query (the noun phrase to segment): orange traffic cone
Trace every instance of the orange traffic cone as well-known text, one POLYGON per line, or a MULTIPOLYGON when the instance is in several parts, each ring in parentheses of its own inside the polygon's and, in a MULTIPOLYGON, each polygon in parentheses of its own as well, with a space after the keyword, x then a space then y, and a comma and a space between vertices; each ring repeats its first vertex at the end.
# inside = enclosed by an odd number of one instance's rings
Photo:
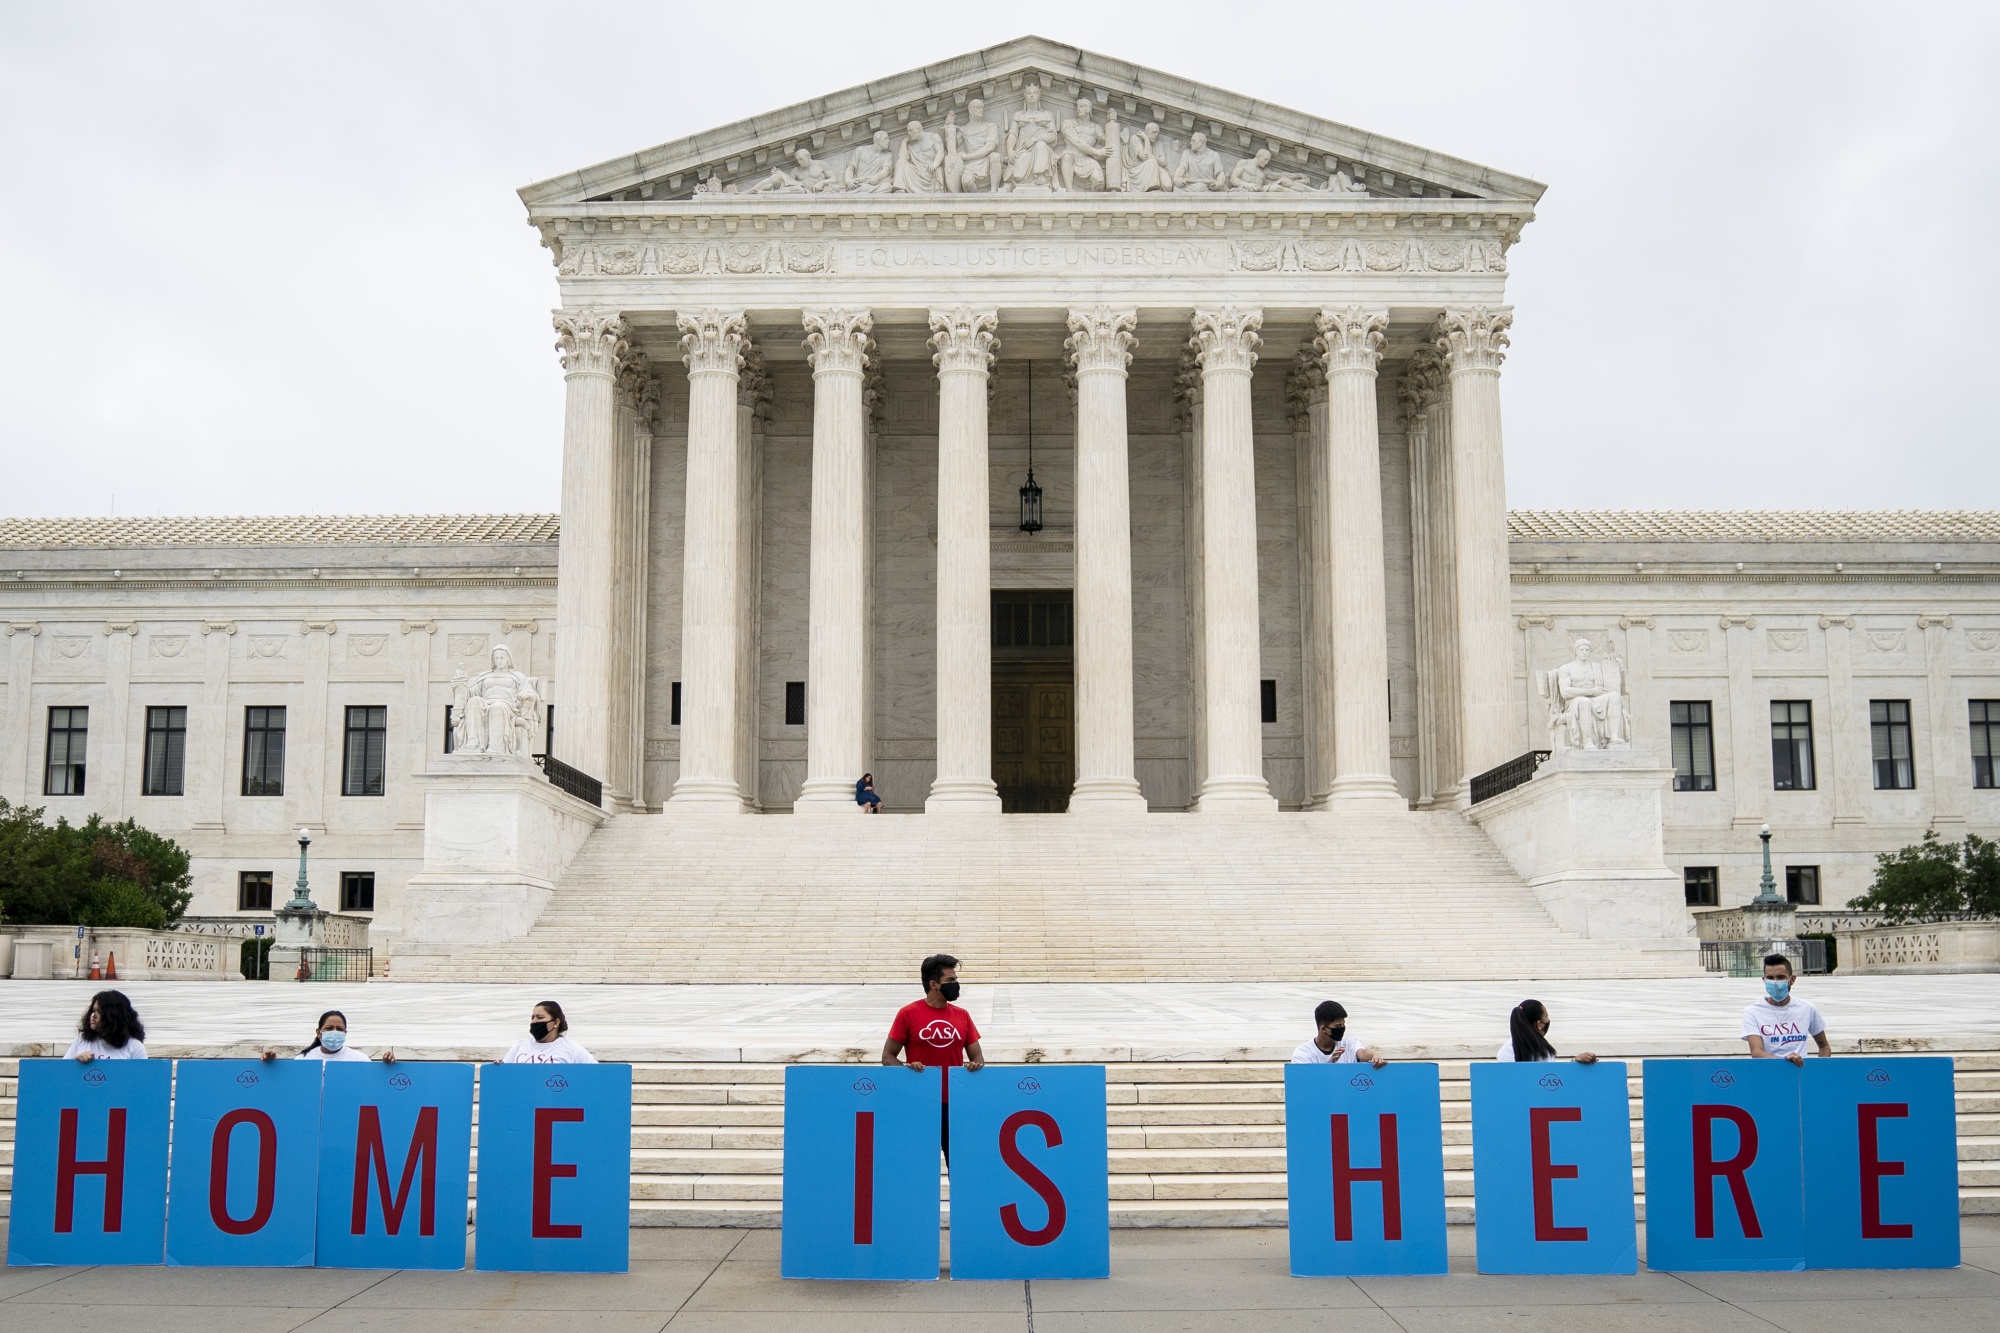
POLYGON ((93 948, 88 975, 88 980, 98 981, 103 979, 101 955, 93 948))
POLYGON ((105 971, 104 980, 113 981, 117 980, 117 976, 115 962, 115 950, 109 954, 109 960, 105 971))

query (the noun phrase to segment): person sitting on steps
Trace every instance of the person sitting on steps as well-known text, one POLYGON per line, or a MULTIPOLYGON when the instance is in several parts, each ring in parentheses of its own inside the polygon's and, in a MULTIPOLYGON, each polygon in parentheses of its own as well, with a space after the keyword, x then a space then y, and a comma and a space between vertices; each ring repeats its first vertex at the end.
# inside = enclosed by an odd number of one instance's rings
POLYGON ((863 806, 868 814, 879 814, 883 802, 874 787, 872 773, 865 773, 856 783, 855 796, 857 804, 863 806))

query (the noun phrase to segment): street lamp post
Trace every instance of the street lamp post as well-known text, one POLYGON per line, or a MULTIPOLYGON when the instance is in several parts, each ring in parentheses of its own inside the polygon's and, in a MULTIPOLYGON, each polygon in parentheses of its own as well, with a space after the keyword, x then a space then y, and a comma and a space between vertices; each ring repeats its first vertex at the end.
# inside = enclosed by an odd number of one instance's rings
POLYGON ((1765 907, 1784 904, 1785 900, 1777 893, 1771 862, 1771 828, 1766 822, 1762 827, 1759 835, 1762 845, 1763 870, 1758 893, 1753 900, 1753 906, 1765 907))
MULTIPOLYGON (((313 912, 319 909, 309 893, 308 872, 308 851, 311 840, 309 831, 302 827, 296 832, 299 849, 299 867, 292 897, 285 905, 283 910, 291 912, 313 912)), ((1768 859, 1767 855, 1767 881, 1768 877, 1768 859)))

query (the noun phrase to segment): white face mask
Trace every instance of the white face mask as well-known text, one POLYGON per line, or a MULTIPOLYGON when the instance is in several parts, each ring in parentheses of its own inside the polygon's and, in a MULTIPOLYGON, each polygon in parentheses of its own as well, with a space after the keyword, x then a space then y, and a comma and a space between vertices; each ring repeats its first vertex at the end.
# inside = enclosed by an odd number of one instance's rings
POLYGON ((328 1030, 320 1034, 320 1044, 322 1049, 329 1053, 335 1053, 343 1049, 346 1035, 343 1030, 328 1030))

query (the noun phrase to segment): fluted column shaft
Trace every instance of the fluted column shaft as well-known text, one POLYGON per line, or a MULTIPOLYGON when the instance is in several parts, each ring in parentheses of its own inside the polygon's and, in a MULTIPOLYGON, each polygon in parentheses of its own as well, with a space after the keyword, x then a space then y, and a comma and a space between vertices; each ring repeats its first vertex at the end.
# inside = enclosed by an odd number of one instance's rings
POLYGON ((1498 374, 1509 339, 1510 308, 1447 310, 1436 325, 1436 345, 1450 372, 1453 537, 1456 543, 1457 649, 1460 664, 1461 754, 1466 776, 1477 775, 1516 755, 1521 747, 1512 704, 1511 599, 1498 374))
POLYGON ((739 612, 738 601, 739 523, 738 386, 745 329, 743 314, 712 309, 678 316, 689 379, 682 609, 680 770, 670 804, 734 814, 744 809, 736 776, 739 612))
POLYGON ((1352 306, 1322 311, 1317 321, 1326 355, 1328 382, 1328 526, 1331 536, 1332 610, 1336 639, 1333 655, 1334 772, 1328 808, 1408 808, 1391 775, 1388 706, 1387 622, 1380 452, 1376 395, 1377 365, 1387 321, 1387 312, 1352 306))
POLYGON ((1261 700, 1261 630, 1259 616, 1255 482, 1250 380, 1260 339, 1261 311, 1226 308, 1194 314, 1195 339, 1202 373, 1204 581, 1206 600, 1204 644, 1208 768, 1195 805, 1200 812, 1277 809, 1262 771, 1261 700))
POLYGON ((736 777, 746 811, 760 810, 760 732, 762 532, 762 417, 772 395, 760 352, 746 340, 743 367, 738 380, 736 441, 738 510, 737 671, 736 777))
POLYGON ((1332 595, 1332 535, 1329 529, 1328 468, 1328 388, 1323 355, 1314 347, 1302 351, 1294 376, 1299 423, 1305 428, 1300 467, 1301 565, 1305 619, 1303 645, 1308 766, 1306 792, 1308 809, 1324 809, 1330 797, 1334 768, 1334 735, 1333 672, 1335 629, 1332 595))
POLYGON ((805 313, 806 343, 814 369, 814 412, 808 602, 807 771, 795 811, 859 812, 852 793, 866 759, 864 708, 868 690, 864 654, 867 578, 863 373, 873 320, 866 311, 829 310, 805 313))
POLYGON ((1131 542, 1126 389, 1136 311, 1100 307, 1069 312, 1067 347, 1076 371, 1075 494, 1075 614, 1076 782, 1069 806, 1071 813, 1143 812, 1147 806, 1135 776, 1131 542))
POLYGON ((557 602, 557 685, 559 757, 568 764, 609 782, 612 777, 611 701, 613 664, 614 574, 617 552, 617 488, 620 482, 615 435, 614 376, 626 348, 624 320, 613 311, 559 311, 554 320, 566 379, 562 481, 562 521, 566 537, 559 547, 557 602))
POLYGON ((930 312, 931 340, 939 383, 936 648, 937 768, 926 811, 998 812, 1002 806, 991 773, 991 575, 988 454, 988 377, 996 348, 997 312, 960 308, 930 312))

